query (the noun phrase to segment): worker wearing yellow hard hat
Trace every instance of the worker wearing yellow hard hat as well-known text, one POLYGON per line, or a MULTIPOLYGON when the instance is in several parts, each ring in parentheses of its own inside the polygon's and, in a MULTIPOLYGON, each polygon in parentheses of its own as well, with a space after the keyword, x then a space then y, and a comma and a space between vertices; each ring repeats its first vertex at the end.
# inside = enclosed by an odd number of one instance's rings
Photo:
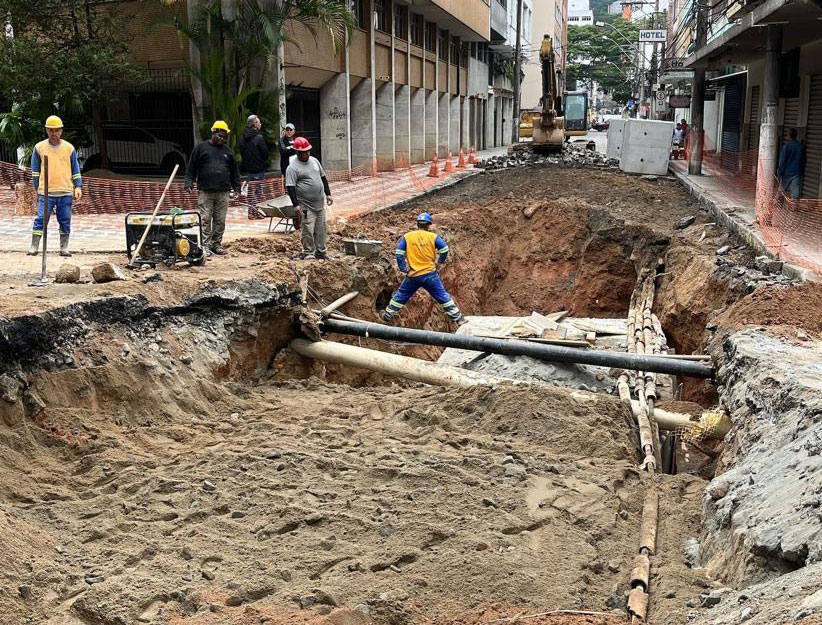
POLYGON ((222 244, 228 207, 230 190, 239 193, 241 183, 238 166, 233 151, 225 144, 231 129, 224 120, 216 120, 211 127, 211 138, 196 145, 193 150, 188 162, 185 178, 185 191, 191 191, 196 181, 198 189, 198 205, 202 219, 203 246, 207 255, 215 254, 220 255, 226 254, 222 244))
POLYGON ((71 256, 68 247, 70 232, 72 205, 73 200, 79 201, 82 196, 82 178, 76 151, 73 145, 66 141, 62 140, 63 122, 57 115, 50 115, 44 123, 48 138, 38 143, 32 153, 31 164, 33 185, 38 195, 38 212, 33 224, 31 245, 28 254, 37 256, 43 231, 44 221, 48 222, 52 210, 56 212, 60 233, 60 256, 71 256), (47 194, 43 193, 47 187, 47 194))

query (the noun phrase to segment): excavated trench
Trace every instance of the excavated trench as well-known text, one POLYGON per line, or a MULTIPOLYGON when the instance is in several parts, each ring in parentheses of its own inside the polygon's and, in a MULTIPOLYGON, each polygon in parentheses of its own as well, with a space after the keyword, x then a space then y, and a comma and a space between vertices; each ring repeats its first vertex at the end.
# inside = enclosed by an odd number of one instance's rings
MULTIPOLYGON (((574 393, 567 389, 435 389, 374 373, 302 359, 286 347, 300 331, 298 309, 303 289, 320 304, 354 289, 362 294, 343 310, 353 317, 373 320, 398 280, 391 266, 390 245, 422 207, 432 211, 453 252, 442 278, 466 314, 515 316, 566 310, 575 317, 624 317, 640 271, 660 266, 655 309, 671 344, 680 354, 708 350, 726 367, 719 378, 728 409, 737 408, 745 374, 727 353, 738 317, 721 312, 747 304, 749 323, 764 322, 749 293, 783 280, 752 273, 750 256, 742 249, 720 266, 707 250, 722 234, 675 233, 671 223, 697 209, 673 184, 591 172, 582 188, 568 172, 537 179, 525 171, 474 179, 407 207, 352 220, 336 236, 362 235, 387 242, 379 259, 343 258, 321 263, 266 265, 273 251, 287 251, 294 243, 250 238, 233 244, 231 254, 257 255, 260 267, 158 298, 149 290, 118 292, 50 311, 3 318, 1 329, 0 529, 6 548, 0 558, 0 611, 10 622, 60 625, 277 623, 477 625, 500 617, 556 609, 614 611, 612 616, 561 615, 530 623, 621 623, 645 491, 652 486, 660 493, 659 549, 653 561, 651 622, 685 623, 715 586, 702 567, 731 588, 806 569, 818 552, 733 544, 721 494, 701 498, 716 465, 733 472, 736 450, 701 444, 689 451, 706 459, 681 476, 640 474, 634 420, 617 397, 574 393)), ((448 324, 430 299, 420 293, 402 313, 399 324, 447 331, 448 324)), ((439 349, 336 336, 332 339, 434 360, 439 349)), ((709 383, 683 380, 682 399, 712 407, 720 396, 709 383)), ((791 325, 773 313, 780 329, 791 325)))

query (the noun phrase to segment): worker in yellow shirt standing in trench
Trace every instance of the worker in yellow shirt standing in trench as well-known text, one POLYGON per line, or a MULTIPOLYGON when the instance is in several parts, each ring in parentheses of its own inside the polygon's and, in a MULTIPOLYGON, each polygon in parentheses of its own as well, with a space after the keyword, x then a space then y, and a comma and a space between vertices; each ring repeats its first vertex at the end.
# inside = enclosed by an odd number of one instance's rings
POLYGON ((32 156, 31 165, 34 189, 38 194, 38 211, 33 225, 31 246, 27 255, 38 255, 44 220, 50 216, 55 209, 60 230, 60 256, 71 257, 68 247, 70 233, 72 205, 73 200, 79 201, 82 196, 82 178, 76 151, 73 145, 61 139, 63 131, 63 123, 59 117, 52 115, 45 122, 48 138, 35 146, 32 156), (48 199, 40 193, 43 182, 42 167, 43 157, 48 157, 48 199))

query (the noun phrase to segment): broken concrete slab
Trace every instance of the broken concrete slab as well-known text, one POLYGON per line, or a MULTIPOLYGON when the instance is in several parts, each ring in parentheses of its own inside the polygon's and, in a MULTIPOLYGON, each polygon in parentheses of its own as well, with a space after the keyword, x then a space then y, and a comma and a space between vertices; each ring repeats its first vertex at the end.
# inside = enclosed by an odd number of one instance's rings
POLYGON ((55 283, 75 283, 79 281, 80 277, 80 267, 76 265, 68 263, 65 263, 59 267, 55 275, 55 283))
POLYGON ((128 277, 123 269, 114 263, 106 262, 94 266, 91 271, 92 277, 95 283, 104 283, 123 280, 128 280, 128 277))

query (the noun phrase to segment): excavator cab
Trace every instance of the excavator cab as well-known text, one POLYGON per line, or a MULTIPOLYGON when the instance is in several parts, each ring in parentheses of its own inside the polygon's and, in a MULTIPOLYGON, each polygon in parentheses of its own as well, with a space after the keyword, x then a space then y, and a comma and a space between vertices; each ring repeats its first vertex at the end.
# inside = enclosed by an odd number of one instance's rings
POLYGON ((587 134, 588 116, 588 100, 587 93, 583 91, 571 91, 564 93, 564 122, 565 136, 582 136, 587 134))

